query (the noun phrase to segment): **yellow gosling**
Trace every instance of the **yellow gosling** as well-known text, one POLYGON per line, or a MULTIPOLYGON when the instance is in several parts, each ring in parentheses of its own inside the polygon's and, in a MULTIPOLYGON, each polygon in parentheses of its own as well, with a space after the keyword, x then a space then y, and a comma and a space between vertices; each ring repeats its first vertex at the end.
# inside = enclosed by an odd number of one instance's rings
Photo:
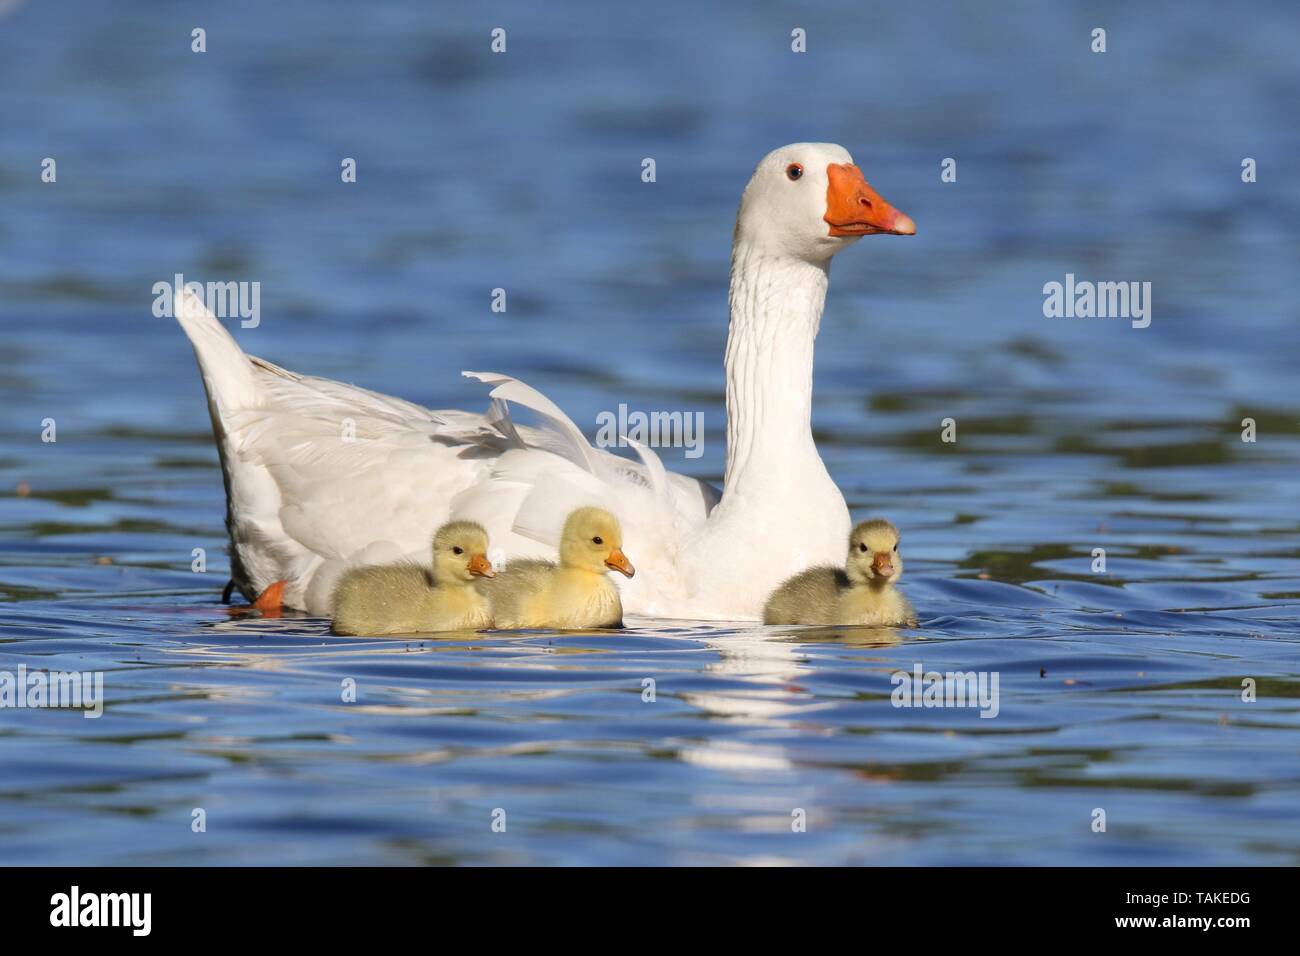
POLYGON ((810 568, 792 577, 779 586, 768 599, 764 612, 764 623, 772 624, 915 626, 917 617, 911 605, 895 586, 903 571, 898 530, 886 519, 874 519, 860 523, 851 532, 846 567, 842 569, 827 566, 810 568))
POLYGON ((410 562, 355 568, 346 573, 337 585, 332 598, 334 633, 342 635, 380 635, 476 629, 492 626, 489 604, 471 583, 478 577, 492 577, 495 573, 486 556, 489 536, 480 524, 456 520, 441 527, 433 537, 432 568, 410 562))
POLYGON ((612 628, 622 627, 622 605, 618 590, 605 572, 615 570, 631 579, 635 570, 622 551, 622 534, 618 520, 610 512, 594 507, 583 507, 572 512, 565 522, 559 548, 559 565, 550 562, 529 560, 512 562, 492 580, 481 582, 478 587, 489 597, 496 628, 551 628, 555 629, 612 628))

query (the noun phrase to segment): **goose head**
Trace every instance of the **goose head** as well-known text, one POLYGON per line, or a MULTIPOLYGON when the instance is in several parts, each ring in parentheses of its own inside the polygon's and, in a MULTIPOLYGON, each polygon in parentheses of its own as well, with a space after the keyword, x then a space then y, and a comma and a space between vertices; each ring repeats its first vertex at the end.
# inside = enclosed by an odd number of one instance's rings
POLYGON ((873 519, 857 524, 850 536, 846 573, 854 583, 892 584, 901 577, 903 565, 899 549, 900 536, 897 528, 885 519, 873 519))
POLYGON ((743 194, 736 225, 735 242, 748 244, 761 254, 790 256, 810 262, 823 262, 862 237, 875 234, 914 235, 915 227, 913 220, 887 203, 867 182, 846 149, 833 143, 798 143, 775 149, 761 160, 743 194))
POLYGON ((593 507, 584 507, 576 510, 568 516, 563 529, 559 551, 561 565, 598 573, 615 570, 629 578, 635 574, 633 566, 621 550, 622 538, 620 525, 616 517, 604 509, 593 507))
POLYGON ((477 576, 494 577, 496 573, 486 555, 488 548, 488 535, 484 528, 475 522, 457 521, 443 525, 436 533, 433 540, 433 559, 435 580, 468 582, 477 576))

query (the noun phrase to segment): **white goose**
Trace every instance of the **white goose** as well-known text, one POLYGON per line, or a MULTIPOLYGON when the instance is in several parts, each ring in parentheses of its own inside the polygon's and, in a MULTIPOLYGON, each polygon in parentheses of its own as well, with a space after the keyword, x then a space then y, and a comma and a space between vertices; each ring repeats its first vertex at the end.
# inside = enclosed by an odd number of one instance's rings
POLYGON ((839 145, 803 143, 775 149, 760 162, 743 195, 734 234, 730 282, 730 323, 726 354, 727 455, 724 490, 666 471, 653 452, 637 445, 640 463, 594 448, 559 408, 531 387, 504 375, 465 372, 492 387, 487 414, 430 410, 356 387, 294 373, 246 354, 196 296, 179 290, 174 311, 194 348, 204 382, 226 485, 233 582, 250 600, 269 590, 288 606, 327 616, 331 588, 350 566, 424 557, 431 531, 450 520, 478 521, 489 531, 494 563, 520 557, 554 557, 561 523, 575 507, 595 503, 617 514, 638 560, 638 575, 622 585, 624 607, 629 615, 714 620, 757 620, 771 588, 808 565, 838 563, 851 526, 847 506, 817 453, 810 424, 814 341, 823 309, 831 257, 866 234, 914 234, 914 223, 879 197, 839 145), (543 428, 524 428, 510 421, 507 402, 525 405, 541 417, 543 428))

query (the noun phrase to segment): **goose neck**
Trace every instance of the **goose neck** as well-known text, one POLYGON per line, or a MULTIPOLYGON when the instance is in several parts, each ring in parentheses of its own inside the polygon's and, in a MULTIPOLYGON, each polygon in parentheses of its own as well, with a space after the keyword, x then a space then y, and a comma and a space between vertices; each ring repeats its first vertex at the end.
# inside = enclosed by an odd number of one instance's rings
POLYGON ((802 460, 821 466, 811 434, 811 410, 814 345, 827 291, 829 262, 815 263, 784 255, 772 255, 739 242, 733 250, 729 289, 730 323, 726 355, 727 455, 725 486, 728 492, 742 489, 751 475, 787 471, 802 460))

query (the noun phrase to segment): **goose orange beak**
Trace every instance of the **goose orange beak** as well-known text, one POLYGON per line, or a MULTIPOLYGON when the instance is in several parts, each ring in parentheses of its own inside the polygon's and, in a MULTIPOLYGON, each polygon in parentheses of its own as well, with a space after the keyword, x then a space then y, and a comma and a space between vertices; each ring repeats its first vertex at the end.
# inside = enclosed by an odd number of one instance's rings
POLYGON ((486 555, 479 554, 471 557, 468 563, 467 568, 471 575, 487 577, 488 578, 495 577, 496 573, 486 555))
POLYGON ((635 573, 634 567, 620 549, 615 549, 610 554, 605 562, 606 567, 621 573, 628 578, 632 578, 635 573))
POLYGON ((891 552, 875 552, 872 565, 874 572, 882 576, 887 577, 892 576, 894 571, 891 552))
POLYGON ((877 234, 915 235, 916 229, 914 221, 884 200, 867 182, 857 166, 849 164, 829 164, 827 168, 828 180, 826 221, 831 236, 859 236, 877 234))

